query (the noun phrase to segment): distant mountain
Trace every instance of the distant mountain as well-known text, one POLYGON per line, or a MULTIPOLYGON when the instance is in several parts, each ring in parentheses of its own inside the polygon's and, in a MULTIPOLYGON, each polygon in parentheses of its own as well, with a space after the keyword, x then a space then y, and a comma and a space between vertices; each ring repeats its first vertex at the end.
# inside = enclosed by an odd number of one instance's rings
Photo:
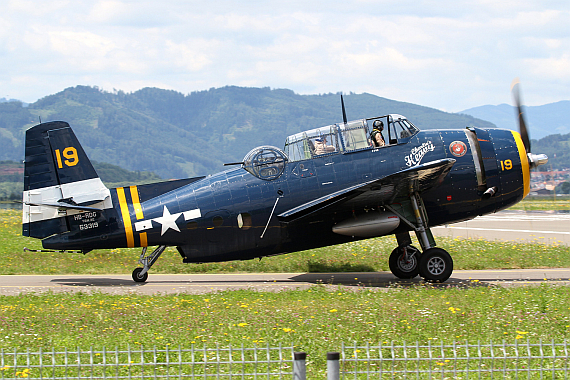
MULTIPOLYGON (((61 120, 69 122, 91 159, 116 165, 130 170, 155 172, 163 178, 178 178, 209 174, 224 169, 223 163, 240 161, 249 150, 261 145, 272 145, 282 148, 286 137, 296 132, 343 121, 339 94, 301 95, 285 89, 226 87, 187 94, 154 88, 145 88, 133 93, 100 91, 97 87, 77 86, 43 98, 25 108, 20 102, 0 102, 0 160, 23 160, 25 130, 38 123, 40 117, 42 121, 61 120)), ((463 128, 470 125, 481 127, 495 127, 492 123, 469 116, 443 112, 435 109, 391 100, 364 93, 344 96, 348 120, 398 113, 406 116, 420 129, 441 128, 463 128)))
POLYGON ((23 106, 26 107, 28 106, 28 103, 21 102, 21 101, 16 99, 12 99, 0 98, 0 103, 11 102, 18 102, 22 103, 23 106))
MULTIPOLYGON (((533 106, 525 107, 526 115, 526 119, 529 125, 529 133, 532 139, 540 139, 549 135, 570 133, 570 101, 562 101, 540 106, 533 106)), ((496 106, 487 105, 468 109, 460 112, 459 114, 466 114, 495 124, 499 128, 518 130, 515 107, 505 104, 501 104, 496 106)))

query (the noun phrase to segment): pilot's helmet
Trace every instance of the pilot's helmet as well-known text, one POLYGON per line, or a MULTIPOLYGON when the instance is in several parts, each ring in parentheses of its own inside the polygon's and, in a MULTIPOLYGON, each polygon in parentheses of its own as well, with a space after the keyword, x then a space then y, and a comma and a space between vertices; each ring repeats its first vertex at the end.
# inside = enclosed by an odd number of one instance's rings
POLYGON ((373 124, 373 128, 375 129, 379 129, 381 132, 383 129, 383 122, 379 120, 375 120, 373 124))

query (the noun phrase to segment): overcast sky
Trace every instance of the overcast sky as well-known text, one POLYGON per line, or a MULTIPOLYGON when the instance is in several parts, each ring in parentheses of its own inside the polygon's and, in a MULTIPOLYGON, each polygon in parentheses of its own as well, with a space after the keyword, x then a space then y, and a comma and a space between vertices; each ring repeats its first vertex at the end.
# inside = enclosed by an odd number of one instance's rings
POLYGON ((452 112, 487 104, 511 103, 510 83, 519 76, 526 105, 540 105, 570 98, 570 1, 566 0, 414 0, 382 1, 316 0, 290 1, 160 0, 87 1, 83 0, 0 0, 0 96, 31 102, 74 85, 98 86, 106 91, 121 90, 129 92, 148 87, 171 89, 184 93, 231 85, 255 87, 287 88, 301 94, 348 92, 366 92, 390 99, 414 103, 452 112))

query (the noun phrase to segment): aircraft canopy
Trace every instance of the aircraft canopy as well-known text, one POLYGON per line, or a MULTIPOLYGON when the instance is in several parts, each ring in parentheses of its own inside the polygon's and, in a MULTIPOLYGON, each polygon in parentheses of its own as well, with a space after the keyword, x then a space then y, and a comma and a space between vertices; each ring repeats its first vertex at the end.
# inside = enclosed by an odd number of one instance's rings
POLYGON ((349 152, 373 148, 370 141, 369 136, 370 127, 375 120, 382 120, 384 126, 384 130, 383 134, 385 138, 387 146, 405 142, 419 131, 416 127, 403 116, 396 114, 393 114, 384 116, 341 123, 317 128, 301 132, 287 137, 284 150, 290 162, 313 158, 317 156, 342 152, 349 152))

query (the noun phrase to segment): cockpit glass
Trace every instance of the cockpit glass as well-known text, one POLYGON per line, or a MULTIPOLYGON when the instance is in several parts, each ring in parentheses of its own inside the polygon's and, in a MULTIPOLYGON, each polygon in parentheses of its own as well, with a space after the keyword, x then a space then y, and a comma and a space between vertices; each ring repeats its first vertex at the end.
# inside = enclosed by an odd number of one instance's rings
POLYGON ((415 126, 401 115, 392 114, 370 119, 366 119, 331 125, 302 132, 290 136, 286 139, 284 151, 291 162, 298 161, 335 153, 356 151, 373 147, 369 138, 369 128, 367 120, 383 120, 384 126, 389 125, 388 130, 383 131, 383 137, 386 138, 386 146, 397 144, 414 135, 419 131, 415 126))
POLYGON ((289 136, 286 141, 284 150, 290 161, 297 161, 311 158, 315 156, 330 154, 341 151, 342 146, 338 138, 337 127, 336 125, 330 125, 289 136))
POLYGON ((408 138, 416 134, 419 130, 410 122, 406 119, 399 115, 391 115, 392 117, 389 126, 390 144, 395 144, 407 141, 408 138))
POLYGON ((367 137, 367 129, 365 126, 365 121, 354 121, 340 126, 341 133, 344 144, 345 150, 350 151, 366 148, 370 147, 367 137))
POLYGON ((308 143, 311 150, 313 156, 317 156, 336 152, 340 151, 340 146, 337 135, 336 130, 336 125, 329 126, 323 127, 307 132, 308 143))

